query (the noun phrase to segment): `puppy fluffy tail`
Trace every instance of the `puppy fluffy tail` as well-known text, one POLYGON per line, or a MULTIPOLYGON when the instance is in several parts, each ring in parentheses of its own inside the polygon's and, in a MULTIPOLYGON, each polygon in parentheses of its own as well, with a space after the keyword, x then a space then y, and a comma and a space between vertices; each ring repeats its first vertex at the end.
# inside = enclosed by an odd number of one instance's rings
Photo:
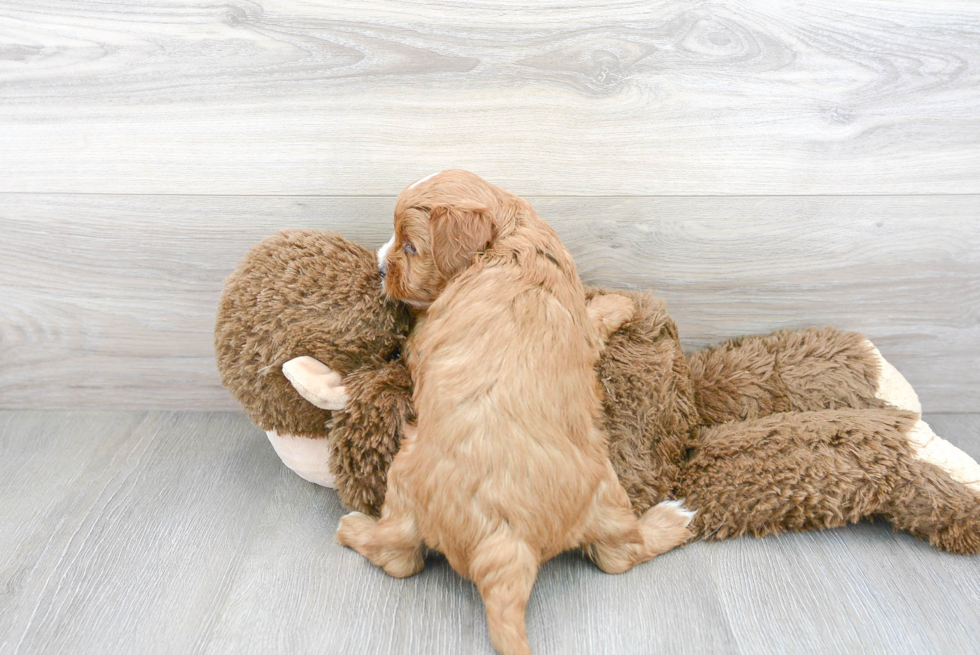
POLYGON ((470 577, 475 583, 484 600, 491 642, 501 655, 529 655, 530 648, 527 640, 525 622, 525 609, 538 571, 538 559, 528 545, 506 533, 500 532, 483 541, 476 549, 470 562, 470 577))

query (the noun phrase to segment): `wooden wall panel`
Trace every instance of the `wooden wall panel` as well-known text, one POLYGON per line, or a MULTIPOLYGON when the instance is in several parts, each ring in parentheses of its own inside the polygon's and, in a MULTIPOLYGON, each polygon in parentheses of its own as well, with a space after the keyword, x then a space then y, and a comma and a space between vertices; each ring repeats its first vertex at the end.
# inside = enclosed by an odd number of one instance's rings
POLYGON ((611 0, 583 3, 496 0, 307 2, 303 0, 122 2, 79 3, 68 0, 0 0, 0 191, 19 192, 388 195, 419 176, 450 166, 469 168, 526 195, 906 194, 980 193, 980 84, 980 3, 960 0, 867 0, 776 3, 765 0, 729 0, 722 2, 611 0))
MULTIPOLYGON (((976 196, 919 197, 531 198, 573 251, 585 281, 606 286, 646 289, 667 300, 687 346, 693 349, 735 335, 827 324, 865 332, 916 387, 928 412, 980 411, 980 218, 976 196)), ((0 194, 0 408, 82 407, 215 409, 236 407, 217 379, 211 346, 212 322, 223 280, 250 245, 284 227, 331 228, 367 246, 378 246, 389 237, 393 198, 154 196, 0 194)))

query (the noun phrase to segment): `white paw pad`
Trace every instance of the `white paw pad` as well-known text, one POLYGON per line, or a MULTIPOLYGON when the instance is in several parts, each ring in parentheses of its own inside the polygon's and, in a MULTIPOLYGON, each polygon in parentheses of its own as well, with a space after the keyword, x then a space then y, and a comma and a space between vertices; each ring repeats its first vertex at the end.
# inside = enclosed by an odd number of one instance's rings
POLYGON ((876 397, 897 408, 906 410, 921 414, 921 404, 915 391, 902 374, 883 357, 880 352, 871 342, 866 340, 866 345, 871 349, 874 356, 878 359, 881 371, 876 392, 876 397))
POLYGON ((935 434, 928 424, 919 420, 907 436, 917 459, 934 465, 946 471, 952 479, 963 484, 976 491, 980 492, 980 465, 969 455, 935 434))

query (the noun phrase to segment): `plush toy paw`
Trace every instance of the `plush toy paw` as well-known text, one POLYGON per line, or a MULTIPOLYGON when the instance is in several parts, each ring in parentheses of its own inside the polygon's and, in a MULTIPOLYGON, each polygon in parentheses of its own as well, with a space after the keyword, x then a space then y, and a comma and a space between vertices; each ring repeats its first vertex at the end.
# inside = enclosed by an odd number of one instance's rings
POLYGON ((883 357, 878 349, 870 341, 866 340, 866 345, 871 349, 873 354, 879 361, 881 371, 878 382, 876 397, 897 408, 914 412, 921 415, 921 404, 915 391, 902 374, 883 357))
POLYGON ((346 388, 342 385, 342 377, 324 364, 312 357, 302 356, 287 361, 282 367, 283 373, 300 395, 317 407, 328 410, 343 410, 347 400, 346 388))
POLYGON ((335 488, 335 477, 331 471, 329 463, 333 449, 326 437, 318 439, 303 437, 296 437, 289 435, 280 435, 274 431, 268 431, 267 435, 277 454, 286 466, 307 481, 329 488, 335 488))
POLYGON ((936 435, 926 422, 919 420, 907 435, 916 458, 927 463, 932 464, 945 471, 954 480, 961 483, 975 491, 980 492, 980 465, 972 457, 949 442, 936 435))

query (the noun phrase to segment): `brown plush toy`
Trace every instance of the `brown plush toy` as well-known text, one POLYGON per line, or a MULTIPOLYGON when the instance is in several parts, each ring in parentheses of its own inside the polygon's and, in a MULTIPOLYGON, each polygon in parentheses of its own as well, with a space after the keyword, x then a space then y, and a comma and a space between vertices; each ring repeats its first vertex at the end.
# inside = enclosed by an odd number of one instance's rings
MULTIPOLYGON (((664 303, 646 294, 589 289, 590 302, 615 292, 632 299, 636 314, 609 338, 597 370, 604 389, 604 414, 610 457, 637 514, 665 499, 680 499, 697 513, 690 527, 698 538, 713 539, 832 527, 879 515, 946 551, 980 553, 980 464, 935 434, 920 418, 920 404, 910 385, 863 336, 827 328, 736 339, 686 357, 664 303)), ((266 431, 285 464, 308 480, 335 488, 348 508, 377 515, 384 498, 387 468, 396 453, 404 424, 414 422, 411 381, 402 356, 412 319, 404 307, 385 301, 374 254, 331 233, 288 230, 253 247, 228 280, 219 308, 214 342, 222 379, 257 424, 266 431)))

